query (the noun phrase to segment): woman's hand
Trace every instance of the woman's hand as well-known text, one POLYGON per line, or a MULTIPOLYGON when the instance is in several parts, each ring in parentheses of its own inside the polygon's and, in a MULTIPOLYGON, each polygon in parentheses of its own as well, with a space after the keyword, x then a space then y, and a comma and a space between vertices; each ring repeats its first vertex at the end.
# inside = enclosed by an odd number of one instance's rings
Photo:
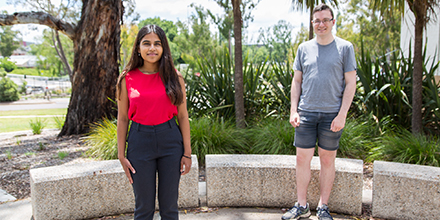
POLYGON ((120 158, 119 160, 128 179, 131 185, 132 183, 133 185, 133 180, 131 174, 131 173, 135 174, 136 172, 134 168, 132 166, 130 162, 127 158, 123 157, 125 158, 120 158))
POLYGON ((191 156, 189 156, 190 158, 188 158, 184 156, 182 156, 181 161, 181 165, 180 169, 181 175, 185 175, 185 174, 189 173, 189 172, 191 168, 192 163, 191 158, 190 160, 191 156))

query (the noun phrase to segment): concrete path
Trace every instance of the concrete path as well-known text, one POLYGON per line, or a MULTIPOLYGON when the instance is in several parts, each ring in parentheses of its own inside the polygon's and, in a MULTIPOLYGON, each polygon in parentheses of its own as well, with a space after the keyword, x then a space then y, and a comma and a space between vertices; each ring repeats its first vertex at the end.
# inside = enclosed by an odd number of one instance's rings
POLYGON ((28 220, 32 219, 32 211, 31 200, 29 197, 28 199, 20 200, 12 202, 7 202, 0 205, 0 219, 3 220, 28 220))
POLYGON ((70 98, 54 98, 49 100, 43 99, 36 99, 22 100, 11 102, 0 102, 0 111, 24 110, 37 109, 44 109, 63 108, 67 108, 69 103, 70 98))
MULTIPOLYGON (((179 213, 179 219, 182 220, 280 220, 283 213, 282 209, 274 208, 229 208, 225 207, 212 210, 200 211, 187 211, 181 210, 179 213)), ((0 219, 5 220, 28 220, 32 219, 32 213, 31 198, 12 202, 8 202, 0 205, 0 219)), ((127 220, 133 220, 133 214, 123 214, 123 215, 95 218, 95 220, 102 219, 127 220)), ((332 213, 335 220, 357 219, 352 217, 344 215, 339 215, 332 213)), ((304 218, 301 220, 317 220, 316 213, 312 211, 312 216, 309 218, 304 218)), ((159 214, 157 212, 153 220, 160 220, 159 214)))

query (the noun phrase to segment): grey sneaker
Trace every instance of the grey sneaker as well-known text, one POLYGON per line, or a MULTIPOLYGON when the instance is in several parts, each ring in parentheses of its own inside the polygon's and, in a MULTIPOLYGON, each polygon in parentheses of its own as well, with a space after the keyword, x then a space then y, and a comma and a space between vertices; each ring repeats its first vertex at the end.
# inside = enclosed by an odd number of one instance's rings
POLYGON ((327 205, 323 204, 322 206, 317 208, 317 216, 319 220, 333 220, 332 216, 331 216, 327 205))
POLYGON ((285 213, 284 214, 281 219, 284 220, 296 220, 304 217, 305 218, 310 216, 311 214, 308 202, 306 208, 304 208, 300 207, 299 203, 297 201, 294 206, 285 213))

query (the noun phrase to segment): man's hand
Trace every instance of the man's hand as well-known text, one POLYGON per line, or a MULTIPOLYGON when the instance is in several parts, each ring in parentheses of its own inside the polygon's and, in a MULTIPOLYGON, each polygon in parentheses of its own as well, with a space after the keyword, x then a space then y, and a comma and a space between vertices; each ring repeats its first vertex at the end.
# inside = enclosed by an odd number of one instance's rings
POLYGON ((346 119, 346 117, 338 114, 334 119, 332 122, 330 130, 334 132, 337 132, 343 129, 345 125, 346 119))
POLYGON ((291 112, 290 117, 290 121, 289 121, 293 127, 298 127, 300 124, 300 117, 298 113, 299 112, 291 112))

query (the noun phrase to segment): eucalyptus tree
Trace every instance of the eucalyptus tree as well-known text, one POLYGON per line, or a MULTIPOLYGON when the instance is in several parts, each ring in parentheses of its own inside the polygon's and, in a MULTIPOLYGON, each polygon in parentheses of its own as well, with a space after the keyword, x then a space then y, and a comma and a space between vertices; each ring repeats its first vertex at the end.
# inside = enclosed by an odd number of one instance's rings
MULTIPOLYGON (((234 27, 234 18, 232 0, 214 0, 224 11, 224 13, 219 15, 214 15, 211 10, 207 9, 207 13, 209 14, 213 21, 217 25, 220 35, 220 40, 226 40, 228 44, 228 49, 231 54, 231 39, 233 35, 234 27)), ((253 21, 253 17, 251 13, 252 11, 261 0, 241 0, 240 5, 241 3, 241 10, 242 28, 247 28, 249 23, 253 21)))
POLYGON ((292 45, 293 41, 292 36, 292 32, 293 26, 288 22, 284 20, 281 20, 276 24, 271 27, 269 27, 265 30, 260 27, 258 42, 262 42, 269 51, 271 60, 275 60, 281 62, 283 62, 289 59, 289 55, 292 51, 292 45))
MULTIPOLYGON (((59 56, 59 51, 57 51, 57 47, 53 44, 54 31, 50 29, 45 29, 39 42, 35 44, 30 45, 31 49, 30 53, 36 55, 38 60, 37 62, 38 68, 50 70, 53 76, 67 75, 70 77, 68 72, 63 64, 62 60, 59 56), (64 71, 61 70, 64 69, 64 71)), ((63 46, 63 52, 65 57, 70 67, 73 63, 73 56, 74 58, 73 49, 73 42, 67 36, 63 35, 59 35, 60 42, 63 46)))
POLYGON ((113 103, 110 99, 115 99, 116 83, 119 74, 118 65, 119 60, 120 26, 122 19, 124 8, 121 0, 82 0, 81 12, 77 14, 79 18, 78 22, 74 22, 63 19, 53 14, 44 11, 18 12, 7 15, 0 15, 0 26, 20 24, 37 24, 44 25, 67 36, 73 41, 74 59, 73 64, 72 93, 69 104, 65 122, 59 136, 74 134, 82 134, 88 132, 90 124, 98 121, 105 117, 109 117, 116 116, 116 109, 113 103))
POLYGON ((422 85, 423 75, 423 33, 426 28, 427 23, 432 19, 436 19, 435 8, 439 7, 439 0, 371 0, 372 8, 380 11, 382 15, 389 15, 397 10, 400 11, 401 15, 404 15, 405 11, 405 4, 408 4, 409 10, 413 13, 415 18, 414 29, 414 66, 413 73, 412 106, 412 117, 411 121, 412 125, 412 134, 419 134, 423 132, 422 117, 422 95, 423 89, 422 85))
MULTIPOLYGON (((29 8, 33 11, 39 11, 44 12, 53 16, 66 22, 73 23, 77 23, 80 18, 80 2, 77 0, 60 0, 59 5, 51 3, 53 1, 27 0, 15 0, 14 4, 29 8)), ((73 81, 73 71, 65 52, 65 46, 64 47, 57 30, 51 28, 51 36, 52 46, 55 50, 57 54, 63 65, 65 72, 67 72, 72 83, 73 81)))
POLYGON ((321 3, 328 3, 332 5, 333 6, 338 7, 338 3, 339 4, 337 0, 292 0, 292 6, 294 10, 301 11, 309 11, 310 22, 309 23, 309 39, 311 39, 314 37, 314 33, 312 24, 311 23, 313 19, 313 14, 312 14, 314 7, 321 3))
POLYGON ((20 47, 20 32, 18 31, 13 31, 11 27, 7 27, 3 26, 0 29, 1 29, 0 34, 0 54, 4 57, 9 57, 14 53, 12 52, 20 47))
POLYGON ((337 15, 337 27, 336 35, 341 37, 353 43, 355 48, 356 57, 360 57, 360 48, 361 42, 363 42, 364 50, 369 52, 370 54, 379 55, 383 55, 400 47, 400 31, 401 23, 400 25, 401 17, 400 13, 395 7, 393 13, 391 13, 386 16, 381 16, 375 9, 373 11, 369 1, 357 0, 348 0, 347 3, 337 15))
POLYGON ((210 31, 210 25, 207 19, 208 15, 204 11, 203 9, 198 6, 195 6, 196 12, 189 17, 188 23, 179 21, 175 23, 178 29, 178 35, 175 36, 173 40, 178 46, 178 53, 179 51, 184 62, 190 65, 190 68, 196 68, 197 58, 202 57, 207 57, 219 48, 214 35, 210 31))

